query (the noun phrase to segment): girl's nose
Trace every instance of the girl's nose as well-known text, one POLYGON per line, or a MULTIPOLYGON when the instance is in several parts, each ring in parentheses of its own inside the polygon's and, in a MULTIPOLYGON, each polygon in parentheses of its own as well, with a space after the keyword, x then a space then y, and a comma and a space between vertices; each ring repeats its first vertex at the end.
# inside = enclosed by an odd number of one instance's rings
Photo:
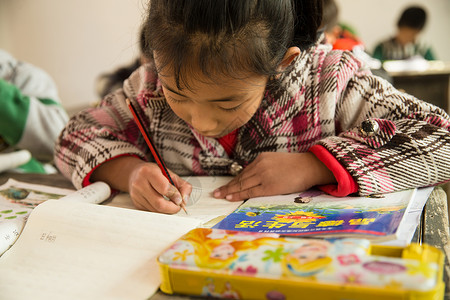
POLYGON ((218 134, 215 132, 217 128, 217 121, 212 117, 210 113, 206 112, 194 112, 191 116, 191 125, 200 133, 204 135, 213 135, 218 134))

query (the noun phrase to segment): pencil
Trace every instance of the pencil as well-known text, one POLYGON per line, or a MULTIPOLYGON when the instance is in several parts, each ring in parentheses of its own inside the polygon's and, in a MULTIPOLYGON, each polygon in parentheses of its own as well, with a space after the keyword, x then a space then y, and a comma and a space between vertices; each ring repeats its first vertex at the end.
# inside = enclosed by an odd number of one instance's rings
MULTIPOLYGON (((156 162, 164 176, 166 177, 173 186, 175 186, 174 182, 171 177, 163 161, 147 131, 143 125, 144 123, 140 117, 129 99, 127 97, 126 102, 128 107, 132 114, 134 119, 150 150, 156 162)), ((180 204, 181 207, 187 215, 187 211, 184 204, 182 199, 182 201, 180 204)))

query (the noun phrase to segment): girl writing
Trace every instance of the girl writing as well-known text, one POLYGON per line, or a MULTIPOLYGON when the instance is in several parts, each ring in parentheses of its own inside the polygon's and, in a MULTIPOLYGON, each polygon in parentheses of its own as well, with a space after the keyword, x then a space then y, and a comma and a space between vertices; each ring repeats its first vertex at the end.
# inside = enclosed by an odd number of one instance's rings
POLYGON ((61 172, 71 179, 77 188, 98 180, 105 181, 113 188, 130 193, 136 208, 175 214, 180 208, 176 204, 187 199, 192 188, 176 175, 237 175, 232 181, 214 192, 215 197, 235 201, 251 197, 304 191, 318 185, 323 191, 338 196, 356 193, 363 195, 383 193, 414 187, 432 185, 450 180, 450 117, 441 109, 398 91, 387 82, 372 75, 350 52, 334 51, 320 42, 324 37, 318 34, 321 21, 321 0, 228 0, 208 1, 186 0, 151 0, 147 19, 144 25, 147 56, 154 59, 133 73, 120 89, 105 97, 98 108, 88 109, 73 117, 62 133, 56 147, 55 161, 61 172), (128 97, 144 118, 149 131, 175 182, 173 187, 155 164, 125 103, 128 97))

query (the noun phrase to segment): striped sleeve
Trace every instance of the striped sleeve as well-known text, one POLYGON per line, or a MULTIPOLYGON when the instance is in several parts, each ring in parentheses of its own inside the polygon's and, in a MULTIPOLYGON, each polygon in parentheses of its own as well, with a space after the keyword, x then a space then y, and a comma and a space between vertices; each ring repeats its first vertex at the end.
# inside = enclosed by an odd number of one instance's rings
MULTIPOLYGON (((355 180, 358 186, 358 194, 366 195, 391 192, 409 188, 439 184, 450 180, 450 117, 441 109, 395 89, 387 81, 375 76, 356 72, 346 80, 342 80, 346 86, 336 105, 336 121, 340 129, 337 136, 328 137, 320 141, 319 145, 325 147, 348 171, 355 180), (370 132, 363 124, 370 124, 370 132)), ((342 58, 344 63, 347 58, 342 58)))

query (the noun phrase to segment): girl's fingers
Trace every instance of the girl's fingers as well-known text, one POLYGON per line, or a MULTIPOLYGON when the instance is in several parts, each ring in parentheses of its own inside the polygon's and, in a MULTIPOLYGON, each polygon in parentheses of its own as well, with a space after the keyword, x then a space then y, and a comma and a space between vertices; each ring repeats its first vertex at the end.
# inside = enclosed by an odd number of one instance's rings
POLYGON ((137 207, 140 209, 157 212, 172 214, 178 212, 180 209, 180 207, 171 201, 169 201, 153 190, 149 190, 143 194, 141 194, 134 198, 135 202, 135 205, 138 204, 137 207))
POLYGON ((152 189, 158 193, 160 195, 162 195, 166 197, 172 201, 175 205, 180 205, 182 201, 182 197, 180 193, 176 187, 172 185, 168 179, 159 171, 161 170, 156 170, 157 176, 151 176, 151 181, 148 181, 152 189))
POLYGON ((180 205, 182 202, 182 197, 180 191, 174 186, 172 184, 168 183, 168 188, 165 188, 166 191, 164 192, 159 192, 166 197, 176 205, 180 205))
MULTIPOLYGON (((163 198, 158 198, 160 199, 152 199, 151 202, 151 206, 155 209, 152 211, 170 214, 172 214, 176 213, 180 210, 180 206, 174 203, 163 198)), ((146 201, 150 203, 149 199, 146 197, 146 201)))
POLYGON ((165 213, 175 213, 179 211, 184 198, 186 203, 193 187, 187 182, 183 180, 177 175, 169 171, 175 185, 172 185, 168 178, 165 177, 157 165, 153 163, 146 163, 138 166, 129 181, 129 193, 135 205, 138 209, 146 210, 165 213))
POLYGON ((182 199, 185 205, 188 203, 190 195, 191 195, 192 191, 192 186, 188 183, 186 181, 186 183, 180 186, 179 185, 179 190, 182 196, 182 199))
POLYGON ((228 194, 225 198, 226 200, 231 201, 242 201, 247 199, 261 196, 265 195, 265 191, 262 185, 256 185, 249 188, 238 191, 237 192, 228 194))
POLYGON ((155 211, 153 207, 152 208, 151 203, 147 202, 144 197, 140 194, 135 194, 131 195, 130 193, 133 203, 137 209, 141 210, 154 211, 155 211))
POLYGON ((229 182, 224 186, 216 190, 217 192, 217 190, 221 192, 221 196, 223 196, 227 195, 227 190, 231 187, 234 187, 234 189, 232 188, 232 191, 236 191, 236 186, 242 187, 243 182, 248 182, 249 179, 255 177, 256 173, 252 172, 252 166, 251 164, 243 170, 240 174, 235 177, 229 182))
POLYGON ((250 198, 255 196, 254 192, 254 188, 260 186, 261 184, 260 180, 258 176, 241 174, 235 178, 226 185, 218 189, 213 193, 214 197, 219 198, 224 198, 230 201, 238 201, 250 198))
POLYGON ((151 169, 133 182, 130 192, 130 195, 137 208, 156 212, 169 213, 177 213, 181 207, 173 202, 181 203, 181 197, 180 193, 162 174, 158 169, 151 169), (164 196, 171 200, 169 202, 164 196), (151 177, 152 181, 149 180, 151 177))
POLYGON ((185 205, 186 204, 192 191, 192 185, 186 181, 180 178, 178 175, 174 174, 171 173, 171 176, 174 181, 174 182, 180 193, 183 201, 185 205))

